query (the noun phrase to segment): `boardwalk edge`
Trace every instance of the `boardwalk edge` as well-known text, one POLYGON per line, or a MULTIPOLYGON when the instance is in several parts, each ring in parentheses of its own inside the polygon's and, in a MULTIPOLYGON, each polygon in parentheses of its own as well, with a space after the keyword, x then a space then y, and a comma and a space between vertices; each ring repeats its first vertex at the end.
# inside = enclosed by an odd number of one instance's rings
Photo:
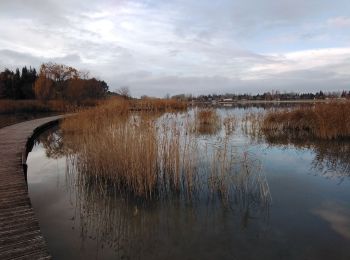
POLYGON ((21 159, 22 157, 22 166, 25 179, 25 180, 27 184, 27 168, 28 170, 27 160, 28 154, 32 151, 32 147, 33 149, 35 143, 35 139, 42 133, 47 130, 53 127, 58 125, 62 120, 62 118, 59 118, 45 123, 35 128, 32 133, 27 139, 25 147, 23 149, 21 159))

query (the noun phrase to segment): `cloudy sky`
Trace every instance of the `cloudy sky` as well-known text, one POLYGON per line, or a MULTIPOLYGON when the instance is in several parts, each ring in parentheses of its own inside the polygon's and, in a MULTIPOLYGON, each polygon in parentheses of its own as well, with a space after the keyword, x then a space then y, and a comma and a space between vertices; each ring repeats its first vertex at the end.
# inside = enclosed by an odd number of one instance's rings
POLYGON ((133 96, 139 96, 143 94, 161 97, 168 93, 172 95, 182 93, 192 94, 223 93, 254 93, 272 90, 289 91, 350 90, 350 0, 342 0, 176 0, 172 1, 156 0, 95 0, 0 0, 0 69, 7 67, 12 69, 23 65, 39 67, 42 62, 53 61, 85 70, 89 70, 91 74, 107 81, 112 90, 128 85, 133 96))

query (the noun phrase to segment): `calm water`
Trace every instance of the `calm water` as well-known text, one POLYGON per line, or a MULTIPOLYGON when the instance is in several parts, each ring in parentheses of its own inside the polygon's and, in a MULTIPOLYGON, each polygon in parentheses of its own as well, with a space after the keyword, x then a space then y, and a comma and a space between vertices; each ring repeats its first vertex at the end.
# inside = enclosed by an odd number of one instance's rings
MULTIPOLYGON (((289 142, 281 140, 250 138, 238 126, 230 140, 231 144, 239 147, 239 151, 247 151, 259 160, 262 170, 261 174, 266 177, 270 190, 271 202, 247 207, 238 203, 227 206, 206 199, 189 201, 173 200, 161 200, 146 203, 138 200, 127 199, 111 188, 102 194, 91 184, 83 186, 76 184, 74 171, 69 171, 72 160, 65 155, 62 135, 58 128, 52 129, 41 135, 28 158, 28 180, 30 197, 40 223, 43 234, 47 239, 50 251, 55 259, 300 259, 350 259, 350 142, 289 142)), ((221 134, 218 132, 197 137, 203 142, 216 140, 221 134)), ((222 114, 233 113, 239 116, 246 113, 245 109, 233 109, 219 110, 222 114)))

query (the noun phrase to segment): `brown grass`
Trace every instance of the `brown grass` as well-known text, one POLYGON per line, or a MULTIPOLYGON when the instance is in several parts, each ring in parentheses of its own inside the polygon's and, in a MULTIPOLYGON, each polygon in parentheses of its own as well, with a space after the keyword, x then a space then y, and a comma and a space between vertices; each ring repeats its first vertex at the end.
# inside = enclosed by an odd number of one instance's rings
POLYGON ((188 106, 188 103, 186 102, 173 99, 163 99, 151 98, 147 98, 145 99, 137 100, 133 100, 130 102, 131 108, 132 110, 137 111, 149 111, 156 112, 175 111, 186 110, 188 106))
POLYGON ((89 99, 82 101, 77 105, 71 102, 60 100, 41 101, 39 100, 0 100, 0 114, 21 113, 32 113, 55 112, 72 112, 101 104, 107 107, 112 103, 116 104, 117 106, 121 103, 128 106, 128 109, 135 111, 145 111, 160 112, 186 110, 188 105, 188 103, 181 101, 170 99, 150 99, 152 98, 141 100, 128 100, 121 97, 113 97, 106 100, 97 100, 89 99))
POLYGON ((302 107, 291 110, 279 111, 270 111, 265 117, 262 123, 262 130, 265 132, 272 131, 277 135, 281 135, 285 133, 294 134, 297 136, 307 136, 322 139, 350 138, 350 102, 332 102, 330 103, 318 103, 311 107, 302 107))
POLYGON ((9 100, 0 100, 0 113, 6 114, 4 113, 27 112, 51 112, 47 104, 45 104, 42 102, 34 100, 23 100, 19 101, 9 100))
POLYGON ((207 135, 211 135, 215 134, 219 131, 220 131, 222 125, 221 122, 221 118, 216 109, 210 108, 201 108, 203 109, 198 109, 195 113, 195 131, 200 134, 207 135))
POLYGON ((254 112, 250 111, 245 113, 242 117, 241 126, 242 132, 247 136, 248 136, 254 140, 259 141, 262 137, 262 135, 261 126, 264 119, 264 114, 260 112, 254 112))
POLYGON ((64 121, 62 127, 65 133, 70 133, 71 138, 66 139, 74 144, 72 145, 79 153, 79 164, 80 170, 92 176, 98 176, 107 180, 111 180, 118 185, 119 189, 125 188, 132 191, 137 196, 151 197, 155 195, 158 184, 162 178, 170 178, 165 181, 170 185, 177 188, 179 187, 179 155, 175 153, 178 152, 179 139, 178 130, 175 126, 170 130, 169 135, 163 135, 161 141, 158 140, 158 131, 160 127, 167 127, 157 125, 153 113, 143 111, 134 113, 131 111, 136 108, 143 108, 149 111, 165 110, 170 108, 167 102, 164 102, 165 106, 161 107, 158 102, 148 102, 147 108, 140 106, 129 100, 119 99, 114 99, 105 102, 96 108, 82 111, 77 115, 64 121), (165 153, 160 162, 158 156, 160 152, 165 153), (171 174, 161 177, 161 172, 171 172, 171 174), (167 141, 171 138, 172 142, 167 141))
POLYGON ((231 114, 227 114, 223 119, 223 125, 225 130, 225 134, 228 135, 229 135, 233 134, 236 129, 237 125, 238 125, 238 121, 235 115, 231 114))
MULTIPOLYGON (((159 108, 148 107, 147 112, 143 111, 133 112, 130 108, 130 101, 125 100, 120 102, 110 101, 95 108, 80 112, 78 115, 65 119, 61 127, 63 131, 65 143, 71 150, 77 172, 86 179, 88 175, 91 180, 97 180, 101 187, 112 185, 119 191, 146 199, 161 198, 174 195, 191 199, 205 189, 206 187, 225 201, 231 196, 235 196, 250 191, 266 200, 268 193, 264 184, 255 188, 257 183, 262 182, 253 171, 240 166, 240 160, 236 160, 229 143, 229 138, 224 138, 218 143, 206 146, 207 152, 203 151, 203 147, 199 146, 196 135, 188 131, 188 125, 193 125, 193 121, 199 120, 196 116, 169 114, 159 117, 157 113, 149 112, 158 110, 159 108), (210 169, 203 170, 200 166, 208 162, 212 161, 210 169), (240 185, 236 186, 232 183, 240 179, 240 185)), ((207 123, 220 119, 219 115, 206 112, 204 117, 202 113, 200 119, 207 123)), ((226 120, 232 125, 232 119, 226 120)))
MULTIPOLYGON (((75 111, 78 107, 66 101, 60 100, 53 100, 44 102, 39 100, 0 100, 0 114, 23 113, 37 113, 60 112, 71 112, 75 111)), ((88 100, 80 106, 90 106, 94 105, 98 102, 94 100, 88 100)))

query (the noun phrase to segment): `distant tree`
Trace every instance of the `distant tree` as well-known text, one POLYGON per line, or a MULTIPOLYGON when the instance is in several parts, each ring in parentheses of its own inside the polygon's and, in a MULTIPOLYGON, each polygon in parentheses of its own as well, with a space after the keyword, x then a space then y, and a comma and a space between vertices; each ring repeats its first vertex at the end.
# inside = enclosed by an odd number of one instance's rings
POLYGON ((38 99, 43 100, 47 100, 55 98, 55 95, 54 82, 52 79, 48 78, 43 70, 40 70, 40 72, 39 76, 36 81, 34 87, 35 97, 38 99))
POLYGON ((35 69, 30 67, 29 70, 25 67, 23 69, 22 67, 21 81, 20 85, 21 91, 21 99, 31 99, 35 98, 34 87, 35 82, 37 78, 37 74, 35 69))
POLYGON ((72 102, 78 103, 85 99, 99 99, 105 97, 108 91, 108 86, 105 81, 100 81, 94 78, 89 79, 85 79, 75 78, 69 80, 65 95, 68 100, 72 102))
POLYGON ((127 99, 129 99, 131 95, 130 92, 129 87, 127 86, 122 86, 124 87, 120 87, 117 91, 118 94, 127 99))
POLYGON ((325 99, 325 94, 321 91, 320 91, 316 93, 315 96, 316 99, 325 99))
POLYGON ((342 98, 346 98, 347 96, 347 92, 344 90, 343 89, 341 96, 342 98))
POLYGON ((102 80, 103 81, 99 81, 100 85, 102 89, 103 95, 105 96, 108 92, 109 91, 109 87, 107 83, 106 82, 102 80))
POLYGON ((174 95, 170 98, 175 99, 181 101, 186 101, 187 99, 186 95, 184 94, 177 94, 179 95, 174 95))
POLYGON ((269 100, 267 101, 273 100, 273 96, 270 92, 266 92, 262 95, 264 96, 264 100, 269 100))
POLYGON ((13 99, 15 95, 14 96, 14 92, 15 94, 13 81, 14 75, 14 73, 8 69, 5 69, 4 71, 0 73, 0 92, 4 99, 5 98, 13 99))
POLYGON ((22 99, 23 97, 21 86, 21 75, 19 69, 17 68, 15 73, 14 74, 12 79, 13 91, 13 98, 16 99, 22 99))
POLYGON ((82 100, 86 98, 85 97, 83 94, 84 86, 84 81, 79 79, 70 79, 67 84, 68 84, 65 95, 66 97, 69 101, 78 103, 82 100))
POLYGON ((79 74, 79 78, 82 79, 86 80, 90 78, 90 72, 87 70, 81 70, 77 73, 79 74))
POLYGON ((62 64, 50 63, 41 64, 40 72, 35 84, 35 96, 40 99, 61 99, 68 100, 74 103, 79 103, 85 99, 97 99, 106 96, 108 90, 108 86, 106 82, 98 80, 94 78, 89 78, 89 72, 85 71, 81 72, 74 68, 62 64))
POLYGON ((65 99, 66 89, 68 84, 68 80, 74 79, 78 79, 79 77, 79 73, 75 68, 67 66, 62 64, 58 64, 49 62, 50 63, 45 63, 41 65, 40 72, 40 74, 48 79, 52 80, 54 83, 55 94, 56 98, 58 98, 65 99))

